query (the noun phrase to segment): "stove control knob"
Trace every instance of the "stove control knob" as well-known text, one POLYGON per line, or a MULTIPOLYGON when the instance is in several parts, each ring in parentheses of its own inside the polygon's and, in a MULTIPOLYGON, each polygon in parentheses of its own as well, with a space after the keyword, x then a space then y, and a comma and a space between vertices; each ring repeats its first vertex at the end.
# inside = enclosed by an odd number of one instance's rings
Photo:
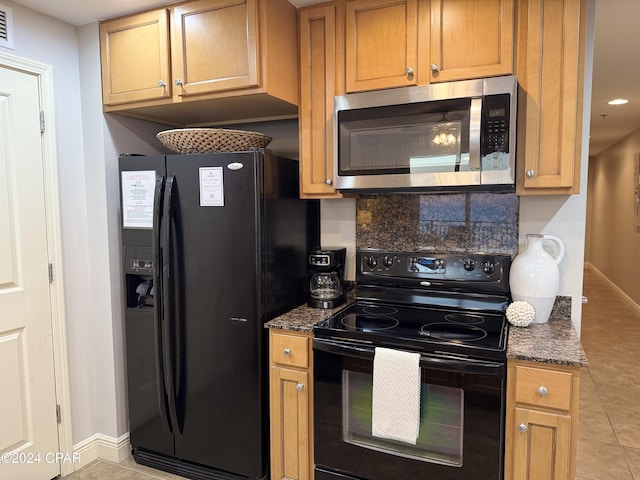
POLYGON ((377 266, 378 262, 376 257, 372 256, 369 256, 366 262, 367 264, 370 268, 374 268, 377 266))
POLYGON ((463 261, 463 266, 464 270, 469 272, 474 270, 476 265, 476 263, 473 259, 469 258, 463 261))
POLYGON ((393 267, 392 266, 394 262, 394 257, 390 255, 385 255, 383 258, 383 265, 387 268, 393 267))
POLYGON ((495 273, 496 268, 495 264, 491 261, 485 261, 483 264, 483 269, 484 273, 488 275, 493 275, 491 274, 495 273))

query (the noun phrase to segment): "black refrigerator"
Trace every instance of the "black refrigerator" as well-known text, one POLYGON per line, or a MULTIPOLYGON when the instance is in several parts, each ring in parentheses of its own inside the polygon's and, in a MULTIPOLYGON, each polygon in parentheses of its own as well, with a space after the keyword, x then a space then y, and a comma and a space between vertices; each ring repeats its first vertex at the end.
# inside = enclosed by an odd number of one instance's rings
POLYGON ((273 156, 266 149, 245 152, 205 154, 141 156, 123 155, 119 158, 125 297, 125 335, 130 439, 133 457, 139 463, 193 479, 267 479, 269 460, 268 393, 268 340, 263 323, 303 303, 307 251, 319 244, 319 201, 298 198, 298 161, 273 156))

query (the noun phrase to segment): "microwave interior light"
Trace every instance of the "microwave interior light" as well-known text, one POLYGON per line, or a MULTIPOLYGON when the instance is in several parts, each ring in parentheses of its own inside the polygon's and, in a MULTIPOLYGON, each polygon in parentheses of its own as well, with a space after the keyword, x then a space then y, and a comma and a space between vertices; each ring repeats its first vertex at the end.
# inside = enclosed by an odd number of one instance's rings
POLYGON ((618 98, 619 99, 614 99, 609 101, 608 104, 611 105, 621 105, 626 104, 630 101, 628 99, 624 99, 618 98))
POLYGON ((455 144, 458 138, 451 133, 442 132, 436 135, 435 135, 432 141, 434 144, 446 146, 455 144))

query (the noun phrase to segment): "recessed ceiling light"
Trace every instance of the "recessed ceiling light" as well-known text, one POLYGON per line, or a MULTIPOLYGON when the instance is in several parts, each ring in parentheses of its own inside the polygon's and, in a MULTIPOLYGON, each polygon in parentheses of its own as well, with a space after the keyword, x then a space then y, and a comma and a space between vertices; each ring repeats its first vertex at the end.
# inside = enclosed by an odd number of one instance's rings
POLYGON ((614 99, 608 102, 609 105, 621 105, 626 104, 630 101, 626 99, 614 99))

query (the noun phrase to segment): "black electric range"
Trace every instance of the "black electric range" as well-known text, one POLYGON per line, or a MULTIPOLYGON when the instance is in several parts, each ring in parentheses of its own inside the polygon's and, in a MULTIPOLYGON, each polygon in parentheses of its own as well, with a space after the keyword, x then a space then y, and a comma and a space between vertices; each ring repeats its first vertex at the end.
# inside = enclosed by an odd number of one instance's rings
POLYGON ((357 252, 356 302, 313 328, 315 337, 452 356, 504 361, 506 354, 506 340, 508 328, 505 312, 510 300, 508 282, 511 257, 502 255, 468 254, 432 254, 370 250, 361 250, 357 252))

